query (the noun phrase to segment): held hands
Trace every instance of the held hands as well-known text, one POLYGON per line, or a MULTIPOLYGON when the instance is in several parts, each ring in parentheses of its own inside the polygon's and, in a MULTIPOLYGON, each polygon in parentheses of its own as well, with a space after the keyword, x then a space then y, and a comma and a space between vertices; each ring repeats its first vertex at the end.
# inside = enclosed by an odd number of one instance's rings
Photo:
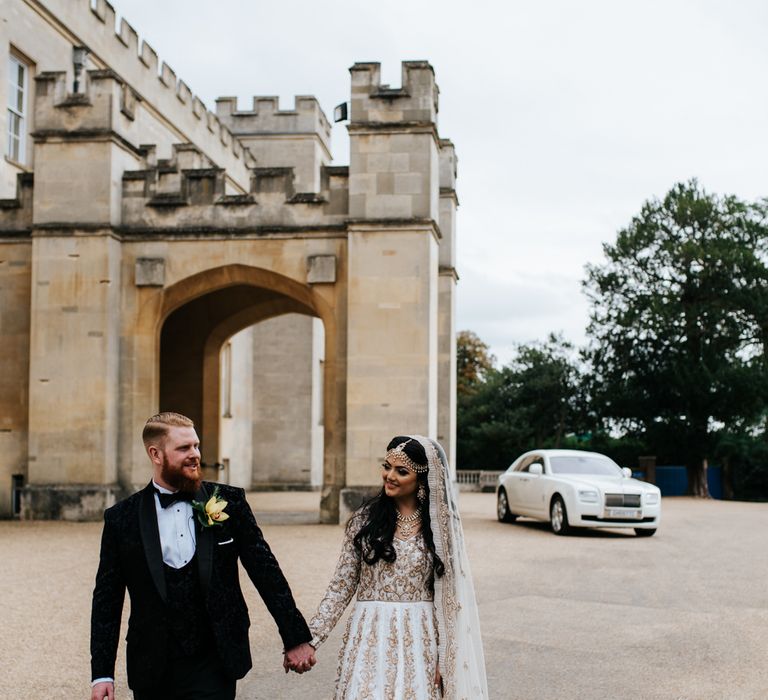
POLYGON ((286 674, 290 669, 300 674, 310 670, 316 664, 315 649, 308 643, 304 643, 285 651, 283 664, 286 674))
POLYGON ((111 682, 101 682, 92 686, 91 700, 104 700, 105 698, 108 700, 114 700, 114 684, 111 682))

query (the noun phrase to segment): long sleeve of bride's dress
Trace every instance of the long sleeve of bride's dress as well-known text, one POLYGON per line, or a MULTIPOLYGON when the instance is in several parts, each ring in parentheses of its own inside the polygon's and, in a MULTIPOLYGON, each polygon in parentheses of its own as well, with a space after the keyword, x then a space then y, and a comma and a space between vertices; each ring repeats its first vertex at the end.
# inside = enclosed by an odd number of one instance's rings
POLYGON ((352 539, 359 529, 359 525, 353 522, 347 527, 341 553, 336 569, 325 594, 309 624, 313 638, 310 643, 316 648, 323 643, 338 621, 352 598, 358 586, 360 576, 361 554, 355 547, 352 539))

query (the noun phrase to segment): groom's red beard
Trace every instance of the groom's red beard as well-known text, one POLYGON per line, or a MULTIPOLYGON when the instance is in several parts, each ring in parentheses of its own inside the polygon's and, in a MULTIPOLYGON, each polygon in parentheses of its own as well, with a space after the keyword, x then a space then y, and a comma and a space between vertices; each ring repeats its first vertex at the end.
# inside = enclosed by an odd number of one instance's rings
POLYGON ((182 492, 194 494, 199 490, 202 480, 202 473, 199 460, 188 460, 179 467, 175 467, 171 466, 165 454, 163 454, 163 462, 161 472, 161 477, 164 482, 173 488, 182 492), (194 472, 189 468, 193 466, 195 467, 194 472))

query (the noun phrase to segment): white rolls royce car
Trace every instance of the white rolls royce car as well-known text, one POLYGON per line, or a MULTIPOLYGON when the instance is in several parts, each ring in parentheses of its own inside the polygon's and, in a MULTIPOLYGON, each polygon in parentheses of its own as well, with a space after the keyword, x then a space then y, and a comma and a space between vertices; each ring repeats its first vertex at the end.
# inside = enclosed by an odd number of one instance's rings
POLYGON ((652 536, 658 527, 661 514, 661 495, 658 487, 631 477, 631 470, 620 467, 608 457, 598 453, 574 450, 534 450, 521 455, 499 478, 497 490, 497 518, 503 522, 513 522, 520 515, 550 522, 553 533, 560 535, 568 534, 572 527, 633 528, 637 536, 652 536))

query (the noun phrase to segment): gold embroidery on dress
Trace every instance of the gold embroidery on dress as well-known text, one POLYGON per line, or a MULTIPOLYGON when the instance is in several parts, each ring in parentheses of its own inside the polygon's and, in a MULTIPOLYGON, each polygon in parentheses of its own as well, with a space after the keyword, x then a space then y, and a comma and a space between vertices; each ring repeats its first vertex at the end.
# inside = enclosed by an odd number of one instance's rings
POLYGON ((395 691, 395 683, 397 675, 398 657, 399 630, 397 623, 397 615, 390 615, 389 633, 387 643, 387 647, 385 693, 386 698, 394 697, 395 691))
MULTIPOLYGON (((364 694, 361 700, 378 700, 375 697, 375 689, 377 662, 378 640, 378 627, 379 611, 375 610, 373 618, 370 627, 370 631, 367 637, 367 645, 363 657, 364 663, 360 679, 360 683, 364 690, 364 694)), ((362 620, 360 627, 362 630, 362 620)))
POLYGON ((353 538, 362 525, 360 517, 356 516, 346 529, 342 550, 336 569, 325 594, 309 624, 315 646, 319 646, 325 640, 340 618, 353 596, 357 588, 360 576, 361 557, 359 551, 354 547, 353 538))
POLYGON ((413 690, 415 683, 415 676, 414 659, 412 653, 409 653, 413 646, 413 637, 407 613, 404 617, 403 644, 404 652, 404 686, 405 694, 403 700, 418 700, 413 690))
MULTIPOLYGON (((347 659, 345 665, 343 657, 345 649, 348 647, 345 643, 341 648, 339 665, 340 671, 346 666, 346 673, 342 679, 341 672, 338 677, 337 688, 337 697, 346 698, 346 692, 350 685, 355 668, 355 664, 351 663, 351 660, 347 659)), ((362 641, 362 635, 366 616, 363 610, 354 639, 354 647, 358 648, 362 641)), ((351 617, 348 626, 348 628, 351 624, 351 617)))
MULTIPOLYGON (((424 667, 433 675, 429 678, 430 700, 439 698, 439 691, 434 685, 434 677, 437 666, 437 661, 433 652, 433 648, 429 645, 423 645, 423 657, 424 667)), ((431 637, 429 620, 425 609, 421 609, 421 616, 422 638, 427 640, 431 637)), ((434 608, 431 613, 434 619, 434 608)), ((435 629, 434 623, 431 629, 435 629)))
POLYGON ((396 551, 396 562, 377 561, 374 565, 362 565, 360 553, 354 548, 353 539, 361 524, 354 522, 347 530, 340 558, 333 577, 315 615, 309 622, 310 629, 318 646, 325 640, 342 615, 357 589, 357 599, 363 601, 410 602, 433 601, 433 590, 432 559, 422 536, 418 535, 408 540, 395 539, 393 543, 396 551))
POLYGON ((437 631, 433 602, 434 591, 432 557, 420 533, 407 540, 394 539, 396 558, 394 562, 377 561, 374 565, 365 565, 352 541, 362 524, 362 518, 358 515, 346 532, 341 554, 334 576, 318 609, 309 624, 315 643, 322 643, 338 621, 356 591, 359 605, 371 604, 368 608, 358 609, 350 616, 339 656, 336 699, 353 700, 431 700, 438 697, 434 684, 435 660, 434 655, 437 631), (426 609, 412 610, 408 604, 431 603, 426 609), (430 631, 428 615, 433 623, 430 631), (377 603, 392 604, 383 607, 377 603))

